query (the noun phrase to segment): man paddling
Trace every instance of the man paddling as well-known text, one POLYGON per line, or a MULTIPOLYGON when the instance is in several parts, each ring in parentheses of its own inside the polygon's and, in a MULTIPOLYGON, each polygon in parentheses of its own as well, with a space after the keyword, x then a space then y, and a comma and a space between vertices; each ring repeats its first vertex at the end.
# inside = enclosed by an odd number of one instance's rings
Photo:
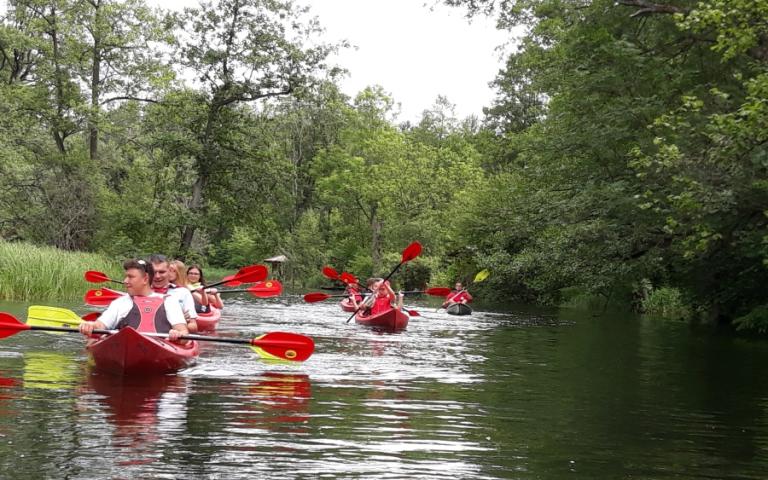
POLYGON ((147 332, 168 333, 169 340, 176 341, 183 335, 189 335, 186 320, 178 302, 174 297, 153 292, 151 286, 153 275, 153 269, 151 263, 141 260, 127 260, 123 266, 125 273, 123 282, 128 295, 123 295, 109 304, 97 321, 86 321, 80 324, 79 331, 86 336, 91 335, 94 329, 119 329, 129 326, 141 332, 147 332))
POLYGON ((189 289, 182 286, 178 286, 170 282, 170 263, 165 255, 157 254, 150 255, 150 260, 154 273, 154 277, 152 281, 151 287, 154 292, 168 295, 177 300, 182 310, 184 316, 187 322, 187 327, 193 334, 199 330, 196 322, 197 316, 194 299, 189 289))
POLYGON ((446 308, 452 305, 457 303, 461 303, 465 304, 472 301, 473 298, 466 289, 461 282, 456 282, 454 289, 446 298, 446 301, 443 303, 441 308, 446 308))

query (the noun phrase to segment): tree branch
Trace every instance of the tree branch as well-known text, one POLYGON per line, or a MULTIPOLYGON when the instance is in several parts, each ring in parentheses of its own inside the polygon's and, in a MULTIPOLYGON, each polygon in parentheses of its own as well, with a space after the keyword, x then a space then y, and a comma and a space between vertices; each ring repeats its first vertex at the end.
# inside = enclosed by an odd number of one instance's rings
POLYGON ((632 17, 655 14, 664 14, 687 13, 691 10, 690 9, 668 4, 661 4, 646 0, 616 0, 616 4, 639 8, 636 12, 629 16, 632 17))
POLYGON ((115 97, 112 97, 104 100, 99 103, 102 105, 115 101, 122 100, 133 100, 158 104, 162 102, 153 99, 131 96, 119 96, 115 97))

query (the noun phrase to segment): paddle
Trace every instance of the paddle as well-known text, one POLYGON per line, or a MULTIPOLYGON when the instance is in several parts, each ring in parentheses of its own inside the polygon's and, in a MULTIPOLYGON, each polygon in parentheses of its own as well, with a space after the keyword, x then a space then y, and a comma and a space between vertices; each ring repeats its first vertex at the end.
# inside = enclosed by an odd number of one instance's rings
POLYGON ((84 302, 89 305, 96 306, 105 306, 125 294, 109 289, 102 288, 97 290, 88 290, 84 296, 84 302))
MULTIPOLYGON (((331 298, 341 298, 350 297, 347 294, 331 295, 320 292, 314 292, 303 295, 303 299, 309 303, 315 303, 331 298)), ((424 290, 415 290, 402 292, 404 295, 425 293, 429 295, 444 297, 450 293, 450 289, 446 287, 434 287, 424 290)))
POLYGON ((252 265, 241 268, 235 275, 225 277, 220 281, 205 286, 204 288, 209 288, 225 284, 229 286, 238 286, 243 283, 254 283, 266 280, 268 273, 267 267, 263 265, 252 265))
POLYGON ((339 278, 342 282, 348 285, 354 283, 358 283, 358 279, 352 274, 347 272, 342 272, 339 278))
POLYGON ((323 275, 327 278, 331 280, 338 280, 339 278, 339 274, 336 270, 329 266, 325 266, 322 270, 323 275))
MULTIPOLYGON (((218 291, 219 294, 230 293, 246 292, 250 293, 256 297, 264 298, 278 296, 282 293, 282 286, 278 280, 270 280, 266 282, 256 282, 256 284, 246 289, 222 290, 218 291)), ((107 306, 113 301, 125 294, 104 288, 96 290, 91 290, 87 291, 84 297, 85 303, 92 306, 107 306)))
POLYGON ((282 284, 277 280, 274 279, 256 283, 251 287, 244 289, 220 290, 217 292, 220 294, 247 292, 257 297, 263 298, 279 296, 282 292, 282 284))
MULTIPOLYGON (((401 257, 401 262, 383 279, 382 284, 389 280, 397 271, 404 264, 418 257, 421 252, 422 248, 421 244, 417 241, 414 241, 403 250, 401 257)), ((360 305, 345 322, 347 323, 359 312, 363 305, 360 305)))
POLYGON ((91 283, 98 283, 111 282, 123 285, 122 281, 115 280, 110 278, 105 274, 99 271, 86 271, 84 275, 85 280, 91 283))
POLYGON ((348 285, 352 283, 358 283, 358 280, 356 276, 346 271, 339 274, 336 270, 329 266, 325 266, 322 270, 323 275, 327 278, 331 280, 338 280, 348 285))
MULTIPOLYGON (((309 358, 314 350, 314 341, 309 337, 303 335, 287 332, 271 332, 260 336, 250 339, 238 338, 230 338, 195 335, 182 335, 180 339, 249 345, 257 353, 262 357, 300 362, 309 358)), ((8 313, 0 312, 0 338, 4 338, 14 335, 20 331, 33 330, 60 333, 80 333, 76 327, 80 322, 74 323, 79 317, 73 312, 53 307, 36 307, 35 315, 41 315, 28 318, 28 324, 24 324, 8 313), (68 317, 63 326, 50 326, 51 323, 60 322, 62 317, 68 317), (46 309, 50 312, 56 310, 52 317, 46 318, 46 309)), ((166 333, 157 333, 141 332, 142 335, 159 338, 168 338, 166 333)), ((115 334, 119 330, 94 329, 93 334, 115 334)))

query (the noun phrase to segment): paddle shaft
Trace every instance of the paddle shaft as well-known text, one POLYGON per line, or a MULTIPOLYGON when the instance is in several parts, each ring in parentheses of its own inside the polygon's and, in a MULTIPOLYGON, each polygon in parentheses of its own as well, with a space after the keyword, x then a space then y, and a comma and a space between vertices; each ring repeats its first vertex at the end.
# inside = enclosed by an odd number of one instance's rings
MULTIPOLYGON (((268 345, 278 345, 286 348, 295 347, 299 348, 306 347, 306 342, 300 341, 283 340, 277 341, 254 339, 212 337, 192 334, 179 336, 179 340, 188 340, 205 341, 223 343, 251 345, 259 346, 268 345)), ((63 327, 43 326, 29 325, 29 330, 64 332, 69 333, 80 333, 78 329, 63 327)), ((169 336, 165 333, 145 332, 140 332, 143 336, 165 339, 169 336)), ((92 333, 97 334, 107 334, 112 335, 118 333, 120 330, 94 329, 92 333)))

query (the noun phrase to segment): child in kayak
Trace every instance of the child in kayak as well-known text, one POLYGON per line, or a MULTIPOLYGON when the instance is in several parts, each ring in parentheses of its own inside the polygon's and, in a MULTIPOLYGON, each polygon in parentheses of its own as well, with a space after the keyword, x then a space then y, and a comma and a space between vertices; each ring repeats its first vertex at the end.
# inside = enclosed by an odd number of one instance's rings
POLYGON ((345 290, 345 294, 349 295, 350 299, 353 303, 353 304, 360 303, 363 299, 362 295, 360 291, 360 285, 356 282, 350 282, 347 286, 345 290))
POLYGON ((367 286, 373 293, 367 296, 359 306, 355 301, 356 308, 363 310, 365 315, 376 315, 394 308, 401 310, 403 305, 403 296, 402 292, 395 294, 388 281, 384 281, 380 278, 372 278, 367 280, 367 286))

